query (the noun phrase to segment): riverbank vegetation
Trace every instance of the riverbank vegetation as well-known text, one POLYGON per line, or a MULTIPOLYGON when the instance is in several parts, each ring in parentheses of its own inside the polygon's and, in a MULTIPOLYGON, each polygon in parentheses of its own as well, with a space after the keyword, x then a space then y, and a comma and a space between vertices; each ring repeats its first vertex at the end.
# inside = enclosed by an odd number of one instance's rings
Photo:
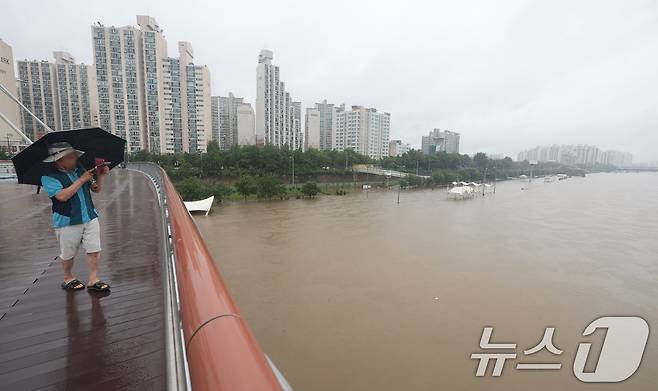
MULTIPOLYGON (((164 168, 185 200, 197 200, 213 195, 219 200, 276 199, 314 197, 319 194, 344 194, 359 188, 366 182, 375 186, 400 186, 404 188, 415 188, 443 186, 454 181, 489 181, 494 179, 501 180, 522 175, 529 175, 531 167, 528 161, 516 162, 508 157, 501 159, 490 159, 483 152, 473 155, 440 153, 425 156, 421 151, 412 150, 399 157, 387 157, 380 160, 375 160, 350 150, 344 151, 321 151, 313 149, 305 151, 273 147, 236 146, 227 151, 221 151, 216 143, 210 142, 206 154, 189 154, 185 153, 165 155, 153 154, 143 151, 131 155, 130 160, 155 162, 164 168), (383 168, 413 174, 401 179, 353 173, 352 164, 372 164, 383 168)), ((570 167, 555 163, 541 163, 531 168, 536 176, 563 173, 569 175, 584 175, 585 170, 577 167, 570 167)))

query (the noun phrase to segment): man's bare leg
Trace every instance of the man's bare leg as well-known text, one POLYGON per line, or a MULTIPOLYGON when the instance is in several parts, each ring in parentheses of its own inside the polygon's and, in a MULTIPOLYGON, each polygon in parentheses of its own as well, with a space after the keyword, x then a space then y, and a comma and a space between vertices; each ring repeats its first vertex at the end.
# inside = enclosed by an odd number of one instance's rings
POLYGON ((100 252, 96 252, 92 253, 87 253, 86 259, 88 264, 89 270, 89 275, 88 286, 92 285, 98 281, 99 281, 98 274, 98 265, 100 257, 100 252))
POLYGON ((61 260, 64 273, 64 282, 68 282, 74 279, 74 277, 72 273, 72 268, 74 264, 74 258, 66 260, 61 260))
MULTIPOLYGON (((65 260, 61 260, 64 273, 64 283, 67 283, 75 279, 74 275, 72 274, 72 270, 74 263, 74 258, 70 258, 72 259, 65 260)), ((75 286, 76 289, 80 288, 83 286, 80 284, 75 286)))

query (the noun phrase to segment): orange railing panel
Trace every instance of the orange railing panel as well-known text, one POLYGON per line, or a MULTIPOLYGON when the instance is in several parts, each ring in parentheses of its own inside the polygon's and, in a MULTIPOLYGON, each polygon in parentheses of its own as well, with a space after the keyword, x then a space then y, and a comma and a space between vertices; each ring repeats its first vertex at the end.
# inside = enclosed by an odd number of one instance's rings
POLYGON ((241 391, 282 390, 260 347, 239 311, 222 278, 196 226, 175 189, 169 178, 164 173, 164 184, 166 193, 176 261, 176 269, 179 291, 182 322, 191 382, 193 390, 241 391))

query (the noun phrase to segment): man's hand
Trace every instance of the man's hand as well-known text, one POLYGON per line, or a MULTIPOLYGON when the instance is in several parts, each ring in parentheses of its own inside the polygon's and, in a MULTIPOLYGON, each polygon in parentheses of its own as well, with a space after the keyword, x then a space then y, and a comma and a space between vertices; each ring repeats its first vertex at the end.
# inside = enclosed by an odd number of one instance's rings
POLYGON ((109 168, 107 165, 103 165, 99 167, 98 167, 96 172, 100 178, 101 175, 102 176, 103 176, 109 173, 109 168))
POLYGON ((85 171, 80 177, 79 180, 83 181, 82 182, 82 183, 86 183, 90 181, 93 177, 93 175, 94 169, 93 169, 85 171))

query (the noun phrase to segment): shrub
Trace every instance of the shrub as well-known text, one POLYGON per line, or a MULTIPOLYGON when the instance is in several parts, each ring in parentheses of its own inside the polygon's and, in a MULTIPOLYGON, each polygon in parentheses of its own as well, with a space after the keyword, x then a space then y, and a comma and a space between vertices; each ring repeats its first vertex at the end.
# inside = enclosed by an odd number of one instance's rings
POLYGON ((316 196, 320 191, 320 190, 316 183, 310 182, 308 182, 303 185, 301 190, 304 196, 312 198, 316 196))
POLYGON ((235 182, 234 186, 237 192, 242 195, 246 199, 250 194, 254 194, 257 190, 255 181, 253 177, 247 176, 242 176, 239 180, 235 182))
POLYGON ((256 181, 256 193, 259 198, 264 198, 271 199, 274 197, 278 196, 283 198, 287 194, 285 187, 280 183, 278 179, 273 176, 268 175, 259 177, 256 181))

